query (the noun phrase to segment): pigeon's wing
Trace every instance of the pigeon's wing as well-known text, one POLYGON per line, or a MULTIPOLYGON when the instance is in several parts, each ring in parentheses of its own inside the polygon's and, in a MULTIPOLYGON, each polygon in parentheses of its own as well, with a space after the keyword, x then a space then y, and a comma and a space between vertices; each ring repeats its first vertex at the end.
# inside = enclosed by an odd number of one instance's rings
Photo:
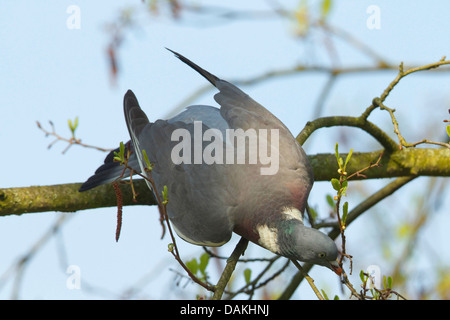
MULTIPOLYGON (((126 169, 120 165, 120 162, 114 161, 115 153, 119 151, 119 147, 109 153, 105 159, 104 164, 99 167, 92 176, 87 179, 82 185, 79 190, 79 192, 83 192, 103 184, 111 183, 119 179, 125 178, 130 176, 130 170, 126 169)), ((140 173, 139 166, 136 156, 133 151, 128 160, 128 165, 133 168, 135 172, 140 173)), ((125 145, 125 155, 128 150, 134 150, 134 147, 131 141, 128 141, 125 145)))
MULTIPOLYGON (((229 128, 246 130, 249 129, 261 130, 259 129, 273 130, 277 130, 279 134, 278 147, 280 164, 280 168, 287 168, 295 170, 302 168, 307 173, 304 178, 307 185, 312 185, 313 181, 313 174, 306 155, 302 148, 285 125, 269 111, 244 92, 232 84, 226 81, 221 79, 200 67, 185 57, 178 53, 168 49, 178 58, 185 63, 198 72, 220 91, 214 97, 221 107, 220 112, 223 118, 228 124, 229 128)), ((268 150, 270 150, 271 142, 268 138, 268 150)))
MULTIPOLYGON (((220 112, 223 118, 228 124, 229 128, 246 130, 253 129, 260 133, 264 128, 267 132, 266 145, 266 150, 270 150, 277 157, 279 170, 273 176, 261 176, 257 166, 242 166, 234 168, 233 173, 236 184, 247 184, 251 175, 254 182, 251 187, 262 190, 270 186, 273 194, 287 194, 281 189, 286 188, 290 189, 296 200, 298 208, 302 210, 313 183, 313 172, 306 154, 299 144, 285 125, 269 111, 241 90, 232 84, 215 76, 181 55, 171 50, 175 56, 198 72, 220 91, 214 97, 221 107, 220 112), (278 138, 273 141, 268 137, 273 133, 278 133, 278 138)), ((247 202, 247 207, 254 204, 247 202)), ((259 198, 256 202, 261 203, 259 198)))
MULTIPOLYGON (((81 192, 89 190, 103 184, 111 183, 119 179, 130 177, 130 170, 124 168, 118 161, 114 161, 115 153, 119 151, 118 147, 107 155, 103 163, 88 180, 83 183, 79 190, 81 192)), ((221 131, 223 136, 225 136, 225 131, 228 127, 227 122, 221 117, 219 109, 211 106, 199 105, 195 105, 185 108, 187 109, 167 121, 170 123, 181 121, 187 123, 194 123, 194 121, 201 119, 202 122, 211 128, 216 128, 221 131)), ((128 159, 128 166, 132 168, 135 173, 141 173, 141 169, 136 155, 133 142, 131 140, 124 144, 126 155, 130 149, 131 152, 128 159)))
MULTIPOLYGON (((214 246, 225 244, 230 238, 233 226, 228 214, 229 209, 233 204, 227 180, 227 166, 223 164, 208 165, 204 164, 194 164, 195 144, 193 140, 196 133, 203 133, 209 128, 203 124, 198 125, 192 122, 158 120, 154 123, 150 123, 138 103, 133 93, 128 90, 124 100, 124 111, 127 124, 142 171, 144 171, 145 163, 142 156, 142 150, 145 150, 149 160, 153 165, 151 175, 155 183, 156 190, 160 195, 163 188, 167 185, 168 195, 167 209, 169 217, 179 236, 185 240, 194 244, 214 246), (190 153, 189 161, 179 162, 180 154, 186 156, 185 152, 190 153), (180 151, 180 144, 185 147, 180 151)), ((204 149, 204 142, 200 141, 202 149, 200 151, 204 149)))

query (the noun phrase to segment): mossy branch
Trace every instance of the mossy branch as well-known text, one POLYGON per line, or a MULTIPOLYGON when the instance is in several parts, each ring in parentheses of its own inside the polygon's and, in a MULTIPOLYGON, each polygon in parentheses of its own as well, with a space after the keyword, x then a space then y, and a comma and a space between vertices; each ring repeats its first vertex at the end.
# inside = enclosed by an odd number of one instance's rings
MULTIPOLYGON (((103 185, 91 190, 87 192, 77 192, 82 183, 65 184, 44 186, 36 186, 0 189, 0 216, 15 215, 20 215, 24 213, 33 213, 53 211, 68 212, 106 207, 117 207, 117 202, 116 195, 112 184, 103 185)), ((131 189, 127 186, 121 188, 124 206, 133 205, 156 205, 156 200, 144 181, 139 180, 134 184, 135 190, 139 195, 139 201, 133 201, 133 194, 131 189)))
MULTIPOLYGON (((80 183, 58 185, 0 189, 0 216, 15 215, 40 212, 55 211, 68 212, 105 207, 117 207, 117 200, 112 184, 104 185, 82 193, 78 192, 80 183)), ((450 157, 450 149, 425 149, 413 148, 400 150, 390 153, 384 153, 380 163, 381 167, 373 168, 365 173, 365 177, 356 177, 353 179, 366 179, 387 178, 409 176, 433 176, 450 177, 449 161, 450 157)), ((313 168, 316 181, 329 181, 333 178, 338 177, 336 160, 334 154, 318 154, 309 156, 310 161, 313 168)), ((123 196, 123 205, 156 205, 156 201, 144 181, 136 179, 133 183, 135 191, 138 195, 136 203, 133 199, 131 188, 125 187, 121 188, 123 196)), ((372 162, 376 162, 383 150, 365 153, 354 152, 348 165, 349 171, 356 171, 372 162)))

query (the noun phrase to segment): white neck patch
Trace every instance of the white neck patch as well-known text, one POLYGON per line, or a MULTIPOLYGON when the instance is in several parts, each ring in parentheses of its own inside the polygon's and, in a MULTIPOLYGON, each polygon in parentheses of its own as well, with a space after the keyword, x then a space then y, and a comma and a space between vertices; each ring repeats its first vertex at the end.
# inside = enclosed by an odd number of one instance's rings
POLYGON ((300 220, 303 224, 303 218, 301 212, 297 208, 293 207, 284 207, 282 212, 283 216, 286 220, 290 220, 293 219, 300 220))
POLYGON ((280 253, 280 249, 278 244, 278 240, 277 229, 273 228, 270 228, 266 225, 258 225, 256 228, 257 231, 259 236, 259 240, 258 241, 260 245, 269 250, 273 252, 278 254, 280 253))

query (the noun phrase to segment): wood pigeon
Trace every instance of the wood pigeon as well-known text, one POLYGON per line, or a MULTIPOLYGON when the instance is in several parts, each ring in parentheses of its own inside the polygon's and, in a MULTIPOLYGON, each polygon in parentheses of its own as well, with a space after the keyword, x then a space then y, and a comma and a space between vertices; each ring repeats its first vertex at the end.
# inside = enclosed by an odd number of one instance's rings
MULTIPOLYGON (((213 75, 178 53, 168 49, 178 58, 199 73, 220 91, 214 97, 220 108, 201 105, 190 106, 183 112, 168 120, 149 121, 131 90, 124 95, 124 113, 131 140, 127 145, 132 151, 128 163, 136 172, 144 172, 143 149, 154 166, 151 174, 159 193, 167 185, 168 197, 167 212, 175 231, 184 241, 203 246, 219 246, 228 242, 233 232, 277 254, 288 258, 325 266, 339 274, 341 270, 337 262, 338 249, 333 240, 320 231, 305 226, 302 219, 307 199, 313 183, 313 173, 306 154, 285 125, 270 112, 234 85, 213 75)), ((104 164, 80 187, 80 192, 102 184, 114 181, 122 174, 123 170, 119 163, 113 161, 114 151, 106 157, 104 164)))

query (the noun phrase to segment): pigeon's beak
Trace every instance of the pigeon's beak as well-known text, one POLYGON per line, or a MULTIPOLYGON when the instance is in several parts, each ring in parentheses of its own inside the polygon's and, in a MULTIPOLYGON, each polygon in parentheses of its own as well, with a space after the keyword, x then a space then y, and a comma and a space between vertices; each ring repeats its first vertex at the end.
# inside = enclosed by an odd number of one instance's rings
POLYGON ((338 263, 337 259, 336 261, 331 261, 330 264, 330 269, 332 269, 339 277, 342 273, 342 270, 338 263))

